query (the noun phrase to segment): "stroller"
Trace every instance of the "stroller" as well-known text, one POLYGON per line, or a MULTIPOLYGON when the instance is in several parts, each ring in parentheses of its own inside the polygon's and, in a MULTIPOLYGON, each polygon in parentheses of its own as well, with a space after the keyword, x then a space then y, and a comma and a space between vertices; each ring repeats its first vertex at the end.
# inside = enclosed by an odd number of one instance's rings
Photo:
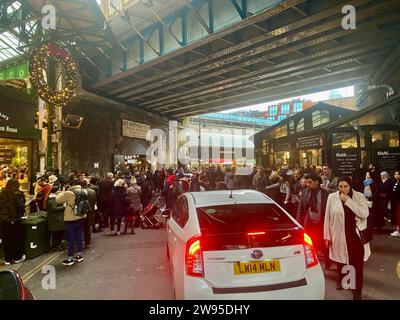
POLYGON ((159 195, 154 195, 151 199, 148 205, 144 209, 141 214, 141 229, 154 228, 160 228, 165 226, 165 222, 162 221, 162 213, 166 207, 166 203, 164 197, 159 195))

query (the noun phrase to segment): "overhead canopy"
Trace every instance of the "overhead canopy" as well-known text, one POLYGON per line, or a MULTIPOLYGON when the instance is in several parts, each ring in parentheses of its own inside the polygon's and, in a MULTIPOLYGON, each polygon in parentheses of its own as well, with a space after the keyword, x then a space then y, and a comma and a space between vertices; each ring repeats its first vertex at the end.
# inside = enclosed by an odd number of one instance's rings
POLYGON ((379 1, 357 0, 350 3, 356 8, 356 29, 345 30, 341 24, 344 17, 342 7, 349 4, 347 0, 320 1, 316 0, 286 0, 273 7, 252 15, 248 14, 242 20, 231 27, 221 30, 195 42, 143 64, 137 65, 124 72, 117 73, 93 84, 90 90, 131 105, 171 118, 179 118, 224 110, 351 85, 366 85, 370 80, 378 83, 388 74, 399 70, 400 50, 396 50, 400 33, 400 0, 379 1))

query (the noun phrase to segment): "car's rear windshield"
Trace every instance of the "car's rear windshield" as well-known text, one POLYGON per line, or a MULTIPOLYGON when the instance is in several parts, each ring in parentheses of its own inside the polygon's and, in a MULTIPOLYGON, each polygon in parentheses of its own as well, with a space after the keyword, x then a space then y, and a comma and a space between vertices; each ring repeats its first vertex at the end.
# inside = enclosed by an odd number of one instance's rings
POLYGON ((268 230, 274 227, 291 227, 295 226, 294 222, 277 206, 274 204, 262 203, 260 204, 245 204, 223 205, 210 206, 197 208, 197 213, 202 235, 203 234, 220 234, 239 233, 263 230, 268 230))

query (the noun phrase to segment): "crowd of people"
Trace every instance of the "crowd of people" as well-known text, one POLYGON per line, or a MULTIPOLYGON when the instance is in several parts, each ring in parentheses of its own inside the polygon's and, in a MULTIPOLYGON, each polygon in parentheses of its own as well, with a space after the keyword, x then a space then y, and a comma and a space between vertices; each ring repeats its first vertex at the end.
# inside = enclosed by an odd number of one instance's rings
MULTIPOLYGON (((102 232, 104 228, 109 228, 107 235, 135 234, 134 228, 139 226, 141 213, 155 194, 163 195, 167 208, 172 208, 180 195, 186 192, 205 192, 215 190, 253 189, 266 194, 278 203, 311 234, 316 247, 324 262, 325 269, 330 269, 333 261, 337 264, 338 276, 337 289, 342 289, 342 266, 352 264, 357 272, 356 285, 353 291, 355 299, 361 299, 363 262, 370 254, 369 243, 362 240, 361 230, 369 229, 380 232, 387 222, 397 227, 391 235, 400 238, 400 172, 396 171, 392 178, 386 171, 380 172, 374 165, 370 165, 361 184, 355 184, 351 177, 336 177, 328 164, 320 168, 283 168, 275 170, 256 167, 250 175, 236 174, 235 170, 229 167, 209 167, 192 170, 179 169, 144 170, 131 170, 118 168, 115 172, 109 172, 102 178, 84 173, 74 172, 65 179, 58 170, 49 171, 38 177, 34 187, 34 198, 31 202, 31 211, 47 211, 48 228, 51 233, 51 245, 67 251, 67 257, 63 262, 64 266, 83 261, 83 249, 91 247, 91 232, 102 232), (81 202, 87 204, 87 208, 78 214, 81 209, 81 202)), ((20 224, 25 201, 23 193, 19 189, 18 175, 9 178, 5 187, 0 194, 0 218, 3 222, 3 237, 6 264, 22 262, 25 258, 18 243, 20 224)))

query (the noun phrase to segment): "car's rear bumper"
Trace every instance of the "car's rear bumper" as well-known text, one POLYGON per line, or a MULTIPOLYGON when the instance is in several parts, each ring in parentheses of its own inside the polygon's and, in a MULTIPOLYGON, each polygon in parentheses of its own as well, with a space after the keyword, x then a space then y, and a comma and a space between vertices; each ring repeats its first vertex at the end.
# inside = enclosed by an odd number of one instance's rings
POLYGON ((200 300, 204 299, 213 300, 236 300, 240 299, 259 300, 319 300, 324 299, 325 287, 325 282, 323 273, 320 264, 307 270, 303 278, 295 281, 289 281, 277 284, 264 284, 259 286, 245 287, 214 287, 203 278, 185 277, 184 298, 190 300, 200 300))

